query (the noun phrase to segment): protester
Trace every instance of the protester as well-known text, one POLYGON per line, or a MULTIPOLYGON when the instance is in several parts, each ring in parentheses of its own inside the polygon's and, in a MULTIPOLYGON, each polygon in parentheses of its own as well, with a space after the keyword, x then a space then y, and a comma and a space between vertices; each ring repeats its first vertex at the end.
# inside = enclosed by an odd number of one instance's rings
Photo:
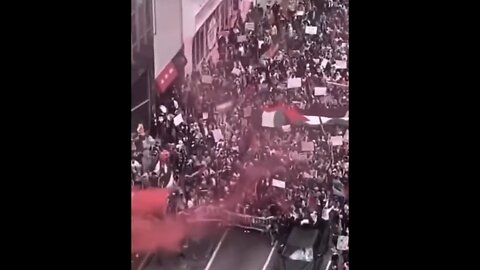
POLYGON ((348 235, 348 173, 349 169, 348 116, 349 95, 348 50, 348 0, 320 1, 319 0, 291 1, 286 10, 277 2, 265 6, 252 8, 243 23, 240 18, 228 33, 219 37, 218 46, 220 60, 215 64, 211 61, 205 61, 201 68, 187 77, 181 89, 175 89, 171 98, 160 98, 150 133, 140 125, 132 141, 132 184, 138 188, 159 187, 173 187, 178 190, 172 201, 178 212, 212 204, 219 205, 241 214, 263 217, 275 217, 276 222, 270 225, 272 238, 282 238, 294 224, 317 227, 325 231, 327 227, 338 228, 337 235, 348 235), (301 84, 295 87, 289 87, 296 77, 301 84), (227 204, 237 197, 233 206, 227 204))

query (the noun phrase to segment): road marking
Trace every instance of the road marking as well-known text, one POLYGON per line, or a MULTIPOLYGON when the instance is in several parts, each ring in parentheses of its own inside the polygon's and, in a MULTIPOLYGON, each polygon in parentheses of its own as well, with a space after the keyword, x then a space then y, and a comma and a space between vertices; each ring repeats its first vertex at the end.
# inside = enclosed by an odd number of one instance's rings
POLYGON ((214 251, 211 257, 210 258, 208 263, 205 269, 205 270, 209 270, 209 269, 213 263, 214 260, 224 240, 230 229, 229 227, 223 234, 214 251))
POLYGON ((275 242, 271 250, 263 267, 262 270, 266 270, 271 259, 273 255, 273 253, 276 248, 278 242, 275 242))
POLYGON ((325 270, 328 270, 332 262, 331 258, 329 261, 330 262, 328 262, 326 267, 325 270))

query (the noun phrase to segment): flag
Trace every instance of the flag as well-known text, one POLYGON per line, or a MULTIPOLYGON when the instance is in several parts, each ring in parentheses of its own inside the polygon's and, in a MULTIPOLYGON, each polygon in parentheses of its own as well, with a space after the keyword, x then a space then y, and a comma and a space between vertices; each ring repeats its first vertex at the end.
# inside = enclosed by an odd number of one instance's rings
POLYGON ((273 128, 277 127, 281 127, 287 123, 284 122, 286 122, 285 118, 282 112, 280 111, 273 111, 269 112, 265 111, 262 114, 262 126, 265 127, 269 127, 273 128))
POLYGON ((290 123, 297 124, 305 123, 309 120, 307 117, 298 111, 296 107, 289 105, 281 104, 277 105, 263 108, 262 121, 262 126, 269 127, 280 127, 286 125, 287 119, 290 123))
POLYGON ((333 194, 336 196, 345 197, 345 187, 343 183, 340 180, 336 179, 333 182, 333 194))

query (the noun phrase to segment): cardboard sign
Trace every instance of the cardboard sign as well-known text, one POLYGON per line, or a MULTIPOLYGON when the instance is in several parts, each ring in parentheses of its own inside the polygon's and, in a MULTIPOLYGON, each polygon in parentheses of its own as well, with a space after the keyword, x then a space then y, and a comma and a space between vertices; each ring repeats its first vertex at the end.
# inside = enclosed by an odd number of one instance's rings
POLYGON ((285 181, 278 180, 276 179, 272 179, 272 186, 281 188, 285 188, 285 181))
POLYGON ((247 40, 247 36, 245 35, 239 35, 241 36, 237 36, 237 41, 238 43, 242 42, 246 42, 247 40))
POLYGON ((217 142, 221 140, 224 140, 224 137, 221 130, 219 129, 214 129, 216 130, 212 130, 212 132, 215 142, 217 142))
POLYGON ((344 251, 349 249, 348 246, 349 240, 349 236, 339 236, 337 242, 337 247, 336 245, 337 250, 341 250, 344 251))
POLYGON ((245 25, 245 29, 248 31, 254 31, 255 27, 255 26, 254 22, 246 22, 245 25))
POLYGON ((249 117, 251 116, 252 108, 249 106, 243 109, 243 116, 245 117, 249 117))
POLYGON ((297 88, 301 87, 302 83, 301 78, 289 78, 287 82, 287 88, 289 89, 293 88, 297 88))
POLYGON ((315 87, 314 90, 315 91, 314 95, 317 96, 325 96, 327 92, 327 87, 315 87))
POLYGON ((174 125, 177 126, 184 122, 182 115, 183 114, 180 114, 176 116, 173 119, 174 125))
POLYGON ((301 142, 301 150, 305 152, 310 152, 314 151, 314 146, 313 142, 301 142))
POLYGON ((204 120, 208 119, 208 112, 203 112, 202 115, 202 119, 204 119, 204 120))
POLYGON ((208 75, 202 75, 201 79, 202 83, 207 84, 212 84, 213 79, 212 76, 208 75))
POLYGON ((333 146, 339 146, 343 145, 343 137, 341 136, 332 136, 330 140, 333 146))
POLYGON ((305 30, 305 34, 313 35, 317 34, 317 26, 306 26, 305 30))
POLYGON ((232 72, 231 73, 237 76, 239 76, 241 74, 241 70, 237 68, 233 68, 232 72))

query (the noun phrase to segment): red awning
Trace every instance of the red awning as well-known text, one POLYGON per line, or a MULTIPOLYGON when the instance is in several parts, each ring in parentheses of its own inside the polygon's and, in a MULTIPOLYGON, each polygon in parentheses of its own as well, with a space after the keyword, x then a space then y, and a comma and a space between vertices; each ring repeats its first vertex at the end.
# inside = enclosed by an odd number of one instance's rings
POLYGON ((174 81, 178 74, 178 72, 173 62, 170 62, 158 75, 156 78, 156 82, 158 87, 158 90, 160 94, 165 92, 168 87, 174 81))

